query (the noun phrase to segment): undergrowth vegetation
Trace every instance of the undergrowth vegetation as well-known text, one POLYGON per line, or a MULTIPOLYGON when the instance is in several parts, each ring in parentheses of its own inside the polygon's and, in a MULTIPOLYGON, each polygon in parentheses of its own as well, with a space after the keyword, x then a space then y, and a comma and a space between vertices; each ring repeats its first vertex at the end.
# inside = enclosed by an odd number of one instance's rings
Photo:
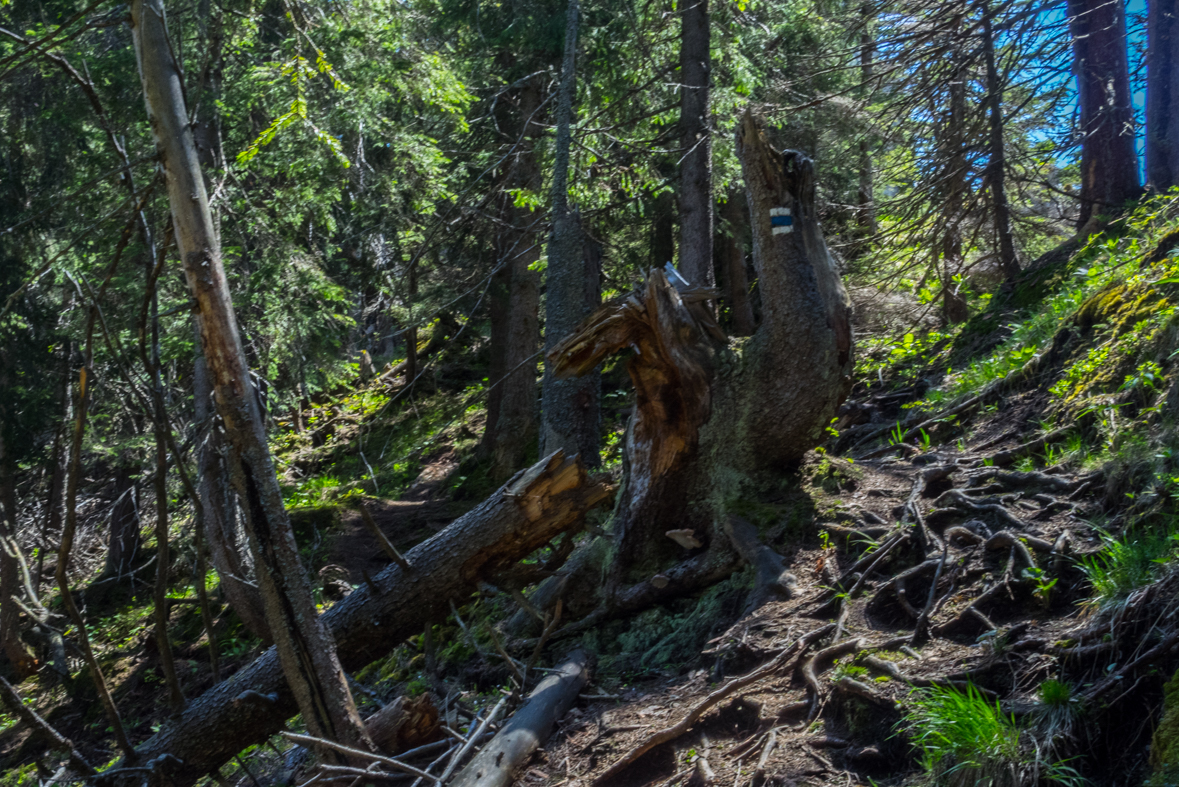
POLYGON ((1074 769, 1064 762, 1047 761, 1010 714, 1005 714, 996 702, 988 701, 973 685, 964 690, 937 687, 915 691, 910 700, 910 709, 902 722, 919 754, 921 763, 935 784, 957 787, 1018 787, 1038 784, 1042 779, 1052 783, 1078 785, 1083 783, 1074 769))

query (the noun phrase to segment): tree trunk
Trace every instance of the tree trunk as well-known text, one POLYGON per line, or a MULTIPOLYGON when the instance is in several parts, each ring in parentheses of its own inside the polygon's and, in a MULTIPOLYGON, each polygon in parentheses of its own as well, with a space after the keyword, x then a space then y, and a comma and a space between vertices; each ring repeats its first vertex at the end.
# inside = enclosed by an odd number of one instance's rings
POLYGON ((680 245, 679 271, 688 281, 698 286, 712 288, 715 284, 712 249, 713 237, 713 200, 711 192, 711 173, 712 155, 710 109, 710 25, 709 0, 678 0, 681 19, 680 77, 681 103, 680 127, 682 148, 681 179, 679 197, 680 245))
POLYGON ((121 455, 116 466, 114 477, 114 489, 115 501, 110 511, 108 545, 104 567, 99 581, 119 582, 128 577, 137 563, 142 542, 138 504, 138 486, 132 475, 140 470, 130 455, 121 455))
MULTIPOLYGON (((857 203, 858 208, 857 215, 861 236, 866 239, 875 236, 877 232, 877 220, 874 196, 874 175, 867 134, 863 134, 859 142, 859 165, 857 203)), ((874 15, 872 3, 863 3, 860 12, 862 29, 860 44, 860 75, 864 93, 869 96, 873 93, 870 85, 873 75, 873 62, 875 49, 871 26, 874 15)))
MULTIPOLYGON (((574 99, 576 90, 576 52, 580 9, 576 0, 570 0, 567 13, 565 50, 557 112, 557 130, 551 203, 553 227, 549 242, 546 278, 545 345, 548 350, 570 332, 592 311, 594 305, 587 296, 586 257, 578 212, 568 206, 568 176, 574 99)), ((576 380, 557 380, 546 366, 542 394, 543 429, 540 449, 543 454, 559 449, 570 455, 581 454, 588 467, 600 465, 598 443, 599 419, 600 375, 592 373, 576 380)))
POLYGON ((675 583, 712 573, 723 560, 702 555, 699 547, 712 544, 711 554, 729 550, 723 534, 723 502, 759 471, 795 463, 819 441, 850 387, 851 356, 850 303, 817 223, 812 162, 794 151, 780 154, 771 148, 749 112, 738 129, 737 145, 749 196, 754 256, 764 307, 763 321, 738 359, 724 358, 729 374, 713 378, 716 352, 730 353, 703 303, 716 293, 675 281, 674 274, 652 269, 644 286, 628 297, 602 308, 547 355, 557 374, 576 376, 593 368, 607 355, 633 346, 637 351, 627 366, 636 391, 636 408, 628 428, 625 449, 625 484, 613 518, 615 553, 607 592, 617 605, 630 596, 651 597, 647 583, 678 555, 693 571, 662 571, 657 587, 675 593, 675 583), (641 584, 625 591, 628 582, 641 584))
POLYGON ((1146 166, 1147 180, 1157 192, 1163 193, 1179 183, 1179 50, 1179 9, 1172 0, 1152 0, 1148 4, 1148 34, 1146 102, 1146 166))
POLYGON ((652 214, 649 245, 649 268, 659 268, 675 259, 675 231, 674 214, 675 200, 671 191, 665 191, 652 199, 649 206, 652 214))
POLYGON ((1138 164, 1135 151, 1134 125, 1128 68, 1125 13, 1122 0, 1069 0, 1068 7, 1074 55, 1073 69, 1077 81, 1081 143, 1081 187, 1078 229, 1084 231, 1092 219, 1120 211, 1128 200, 1135 199, 1139 193, 1138 164))
MULTIPOLYGON (((405 639, 420 633, 426 624, 446 618, 452 602, 460 604, 475 591, 480 580, 490 582, 561 533, 575 533, 583 526, 585 513, 607 500, 612 490, 588 478, 580 462, 557 453, 521 473, 476 508, 406 554, 410 569, 404 570, 394 563, 324 614, 323 619, 338 642, 343 667, 352 672, 384 656, 405 639)), ((140 761, 154 761, 168 753, 184 764, 171 769, 165 762, 152 776, 152 784, 187 787, 249 746, 262 743, 299 710, 281 671, 274 647, 231 677, 190 702, 182 716, 139 747, 140 761)), ((127 773, 117 785, 140 785, 142 773, 127 773)))
MULTIPOLYGON (((503 368, 502 377, 490 380, 492 384, 499 382, 500 393, 492 447, 492 477, 502 481, 523 464, 537 437, 536 407, 537 402, 535 354, 539 345, 539 272, 529 269, 541 258, 534 225, 538 219, 528 207, 518 207, 511 203, 511 194, 505 194, 510 227, 501 260, 506 259, 508 297, 499 338, 503 368)), ((535 158, 534 136, 543 132, 536 119, 541 104, 539 90, 534 80, 529 80, 521 90, 519 105, 522 134, 521 150, 516 156, 507 179, 508 189, 522 189, 535 193, 539 187, 540 180, 535 158)))
POLYGON ((414 319, 413 308, 417 293, 417 266, 416 261, 411 260, 407 272, 407 318, 408 326, 405 333, 406 356, 405 365, 405 382, 407 386, 412 385, 418 375, 418 359, 417 355, 418 339, 418 329, 414 319))
MULTIPOLYGON (((13 462, 7 449, 4 432, 8 415, 0 404, 0 535, 5 541, 0 547, 0 647, 18 677, 22 680, 36 671, 33 657, 25 647, 21 638, 19 624, 20 610, 13 599, 22 594, 20 590, 18 561, 15 554, 9 554, 7 544, 19 549, 16 539, 16 500, 13 462)), ((7 371, 0 368, 0 393, 5 393, 7 371)), ((5 363, 4 356, 0 352, 0 363, 5 363)))
POLYGON ((1002 105, 1002 89, 996 64, 992 20, 992 11, 989 0, 981 0, 979 8, 982 19, 982 43, 987 83, 987 102, 989 109, 989 158, 987 170, 987 179, 991 188, 993 221, 998 241, 999 263, 1007 281, 1013 281, 1020 273, 1010 222, 1010 209, 1006 192, 1006 175, 1002 105))
POLYGON ((723 262, 726 275, 725 295, 729 308, 732 334, 736 336, 748 336, 753 334, 756 328, 750 295, 744 248, 744 236, 748 226, 746 202, 736 193, 732 193, 725 204, 724 215, 726 236, 723 247, 725 253, 723 262))
POLYGON ((940 225, 934 232, 935 238, 932 244, 933 266, 938 272, 942 289, 943 317, 947 324, 963 323, 969 316, 968 307, 953 280, 954 273, 962 270, 962 242, 960 226, 963 216, 964 199, 966 194, 969 163, 967 158, 965 128, 967 113, 966 93, 968 74, 962 54, 955 49, 954 56, 958 64, 949 87, 949 115, 944 129, 945 161, 943 184, 944 191, 940 225))
POLYGON ((194 362, 194 386, 195 420, 200 438, 198 442, 198 490, 202 505, 203 527, 211 561, 218 575, 221 589, 228 604, 242 621, 247 630, 267 644, 273 642, 258 585, 250 581, 252 566, 246 561, 248 546, 239 543, 236 524, 236 506, 229 480, 227 451, 222 430, 215 421, 212 385, 200 344, 199 316, 193 316, 197 342, 197 355, 194 362))
MULTIPOLYGON (((65 445, 70 417, 70 382, 73 345, 68 339, 61 343, 59 350, 61 359, 57 409, 61 417, 55 428, 53 448, 51 456, 50 479, 47 503, 47 513, 41 529, 41 544, 46 545, 58 539, 62 523, 66 453, 65 445)), ((38 550, 36 569, 33 574, 34 590, 40 595, 46 549, 42 548, 38 550)))
POLYGON ((332 638, 319 619, 283 502, 269 451, 257 394, 251 383, 200 170, 183 97, 183 82, 168 39, 162 0, 134 0, 131 9, 136 52, 153 134, 164 167, 177 243, 189 286, 201 314, 202 345, 233 460, 238 494, 245 503, 246 519, 267 617, 285 675, 311 734, 352 746, 370 747, 338 659, 332 638))
POLYGON ((156 579, 153 596, 155 637, 160 657, 160 666, 168 689, 170 710, 177 712, 184 706, 185 700, 178 678, 168 630, 169 612, 167 597, 170 566, 169 517, 167 484, 169 423, 160 368, 158 302, 156 286, 159 274, 155 272, 154 245, 148 245, 153 252, 147 259, 146 276, 149 293, 140 328, 140 353, 150 384, 150 390, 156 463, 154 485, 156 512, 155 534, 157 542, 156 563, 156 579))

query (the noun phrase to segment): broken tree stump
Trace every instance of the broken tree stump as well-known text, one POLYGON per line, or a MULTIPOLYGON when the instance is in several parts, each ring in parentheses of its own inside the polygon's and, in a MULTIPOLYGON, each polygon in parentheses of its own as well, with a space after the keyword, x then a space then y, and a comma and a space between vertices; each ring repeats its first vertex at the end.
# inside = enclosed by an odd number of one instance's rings
POLYGON ((748 111, 737 130, 737 148, 746 184, 763 319, 748 343, 730 348, 703 303, 716 293, 687 284, 672 268, 651 270, 645 283, 633 293, 600 309, 547 354, 547 362, 556 378, 585 375, 611 354, 634 348, 627 369, 635 388, 635 408, 627 432, 624 454, 626 478, 613 520, 614 550, 605 597, 618 599, 629 584, 641 583, 671 563, 700 563, 699 555, 664 536, 669 531, 692 530, 707 551, 732 553, 723 529, 725 503, 751 485, 762 472, 795 464, 820 441, 850 389, 852 368, 851 304, 818 223, 813 164, 799 152, 777 152, 748 111))
MULTIPOLYGON (((425 624, 446 617, 451 602, 460 603, 476 589, 479 580, 492 579, 560 534, 581 529, 585 514, 609 498, 610 488, 589 478, 579 460, 557 452, 515 476, 479 506, 406 554, 410 570, 393 564, 325 613, 322 619, 336 640, 341 666, 351 673, 384 655, 407 638, 420 632, 425 624)), ((298 711, 283 676, 273 647, 230 678, 194 699, 181 715, 136 749, 139 763, 155 763, 148 783, 186 787, 220 766, 248 745, 261 744, 298 711)), ((131 770, 102 781, 115 785, 141 785, 145 775, 142 770, 131 770)))

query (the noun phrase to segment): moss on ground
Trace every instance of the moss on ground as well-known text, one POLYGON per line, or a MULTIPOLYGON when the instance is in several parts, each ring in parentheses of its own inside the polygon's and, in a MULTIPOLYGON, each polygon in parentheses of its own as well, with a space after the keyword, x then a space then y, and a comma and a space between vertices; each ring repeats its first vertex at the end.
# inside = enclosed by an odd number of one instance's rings
POLYGON ((1164 713, 1152 737, 1150 759, 1152 774, 1146 784, 1150 787, 1173 787, 1179 784, 1179 673, 1178 671, 1164 687, 1164 713))

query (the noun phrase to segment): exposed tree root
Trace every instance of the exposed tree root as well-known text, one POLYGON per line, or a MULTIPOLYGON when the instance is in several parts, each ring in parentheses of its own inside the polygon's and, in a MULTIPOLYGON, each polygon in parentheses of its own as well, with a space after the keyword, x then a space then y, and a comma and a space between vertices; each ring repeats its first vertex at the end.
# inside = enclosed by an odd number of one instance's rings
POLYGON ((820 640, 834 629, 834 623, 818 628, 801 637, 794 643, 780 652, 772 661, 745 675, 731 680, 708 695, 675 724, 648 736, 595 778, 593 783, 598 787, 608 787, 617 776, 644 754, 660 744, 673 740, 688 731, 705 713, 727 697, 744 688, 783 669, 793 658, 800 657, 816 642, 820 640))

